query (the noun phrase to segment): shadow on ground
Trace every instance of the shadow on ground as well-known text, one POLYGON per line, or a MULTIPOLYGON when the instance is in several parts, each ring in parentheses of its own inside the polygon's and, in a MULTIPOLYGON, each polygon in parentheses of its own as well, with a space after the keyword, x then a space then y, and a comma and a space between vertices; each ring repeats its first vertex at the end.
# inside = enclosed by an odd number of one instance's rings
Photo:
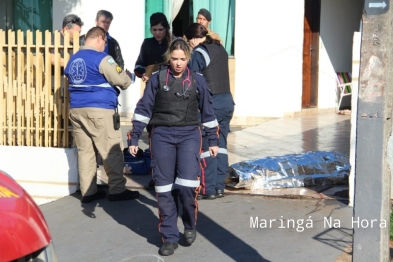
MULTIPOLYGON (((161 236, 158 231, 158 216, 149 207, 157 208, 157 202, 141 194, 138 200, 134 201, 130 201, 110 202, 106 199, 95 201, 91 203, 81 203, 82 211, 87 217, 95 218, 94 212, 98 202, 98 207, 102 208, 107 213, 118 223, 125 226, 137 234, 146 239, 147 242, 159 248, 162 244, 161 236)), ((264 259, 256 250, 241 239, 217 223, 201 212, 198 212, 198 217, 197 234, 201 235, 209 242, 204 242, 206 246, 213 245, 235 261, 254 261, 269 262, 270 260, 264 259)), ((179 245, 186 246, 183 240, 183 234, 180 232, 180 238, 179 245)), ((73 194, 72 196, 80 200, 81 194, 73 194)), ((100 188, 106 190, 108 195, 108 186, 100 186, 100 188)), ((148 192, 155 197, 153 189, 148 192)), ((179 210, 183 209, 179 201, 179 210)), ((179 218, 181 221, 181 212, 179 212, 179 218)))

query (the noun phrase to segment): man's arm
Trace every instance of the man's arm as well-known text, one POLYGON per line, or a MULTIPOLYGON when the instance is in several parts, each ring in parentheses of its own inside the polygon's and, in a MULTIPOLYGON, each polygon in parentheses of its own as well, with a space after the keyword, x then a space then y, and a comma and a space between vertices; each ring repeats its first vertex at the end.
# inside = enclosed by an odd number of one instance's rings
POLYGON ((128 88, 131 84, 131 80, 128 74, 116 63, 112 57, 108 55, 103 59, 102 60, 99 66, 100 73, 103 74, 109 83, 114 86, 117 86, 124 90, 128 88))
POLYGON ((146 65, 144 60, 145 56, 144 52, 146 43, 146 40, 144 40, 141 46, 139 56, 138 54, 138 58, 135 64, 134 72, 135 74, 138 78, 142 78, 146 71, 146 65))
MULTIPOLYGON (((55 65, 55 56, 52 52, 51 54, 51 64, 54 65, 55 65)), ((61 56, 60 61, 60 66, 63 67, 64 67, 64 60, 61 56)))
POLYGON ((111 50, 109 55, 111 55, 114 59, 117 64, 123 69, 124 69, 124 59, 123 59, 119 43, 118 42, 115 38, 111 37, 108 41, 110 42, 108 43, 113 45, 113 47, 109 49, 113 49, 114 54, 111 54, 111 50))
POLYGON ((115 46, 116 59, 115 60, 122 69, 124 69, 124 61, 122 55, 121 50, 119 45, 115 46))

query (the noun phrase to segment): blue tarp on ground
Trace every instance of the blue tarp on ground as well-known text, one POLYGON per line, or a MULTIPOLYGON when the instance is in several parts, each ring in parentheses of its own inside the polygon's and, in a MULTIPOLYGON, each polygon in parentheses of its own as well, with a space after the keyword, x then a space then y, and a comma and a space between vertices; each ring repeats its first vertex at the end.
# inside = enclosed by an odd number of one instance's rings
POLYGON ((269 157, 239 162, 230 166, 239 177, 239 182, 235 187, 239 188, 256 189, 291 188, 289 187, 301 187, 347 183, 350 172, 349 157, 336 151, 331 152, 317 151, 315 152, 309 152, 301 154, 290 154, 281 156, 269 157))

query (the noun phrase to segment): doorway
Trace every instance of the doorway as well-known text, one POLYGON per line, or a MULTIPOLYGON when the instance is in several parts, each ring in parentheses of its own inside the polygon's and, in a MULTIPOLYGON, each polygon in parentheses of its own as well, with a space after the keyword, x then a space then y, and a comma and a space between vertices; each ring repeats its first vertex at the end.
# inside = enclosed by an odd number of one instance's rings
POLYGON ((192 0, 184 0, 180 10, 173 22, 172 25, 172 32, 174 36, 178 37, 182 37, 185 30, 189 25, 190 24, 194 22, 193 19, 193 9, 192 0))
POLYGON ((303 81, 302 86, 302 108, 308 108, 317 107, 318 95, 318 73, 319 51, 320 13, 321 4, 321 0, 305 0, 304 30, 303 51, 303 81))

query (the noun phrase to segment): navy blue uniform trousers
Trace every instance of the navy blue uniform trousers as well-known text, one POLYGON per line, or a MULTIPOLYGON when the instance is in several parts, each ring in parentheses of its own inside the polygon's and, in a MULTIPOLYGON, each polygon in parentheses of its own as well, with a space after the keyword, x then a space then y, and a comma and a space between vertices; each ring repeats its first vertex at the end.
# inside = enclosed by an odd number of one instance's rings
POLYGON ((219 125, 219 150, 217 156, 214 158, 210 156, 208 140, 206 136, 203 136, 203 152, 201 156, 204 168, 204 171, 201 178, 201 183, 202 187, 200 193, 203 194, 216 194, 216 190, 224 190, 224 182, 228 169, 227 139, 229 131, 230 122, 232 118, 234 110, 234 102, 231 93, 221 94, 213 95, 213 104, 215 115, 219 125))
POLYGON ((154 126, 151 132, 151 146, 150 148, 152 157, 151 162, 152 174, 152 178, 155 182, 155 187, 160 221, 159 224, 159 231, 162 235, 164 242, 168 242, 177 243, 179 239, 179 233, 177 225, 178 211, 178 198, 183 206, 182 217, 184 228, 188 230, 195 229, 196 225, 198 203, 197 199, 200 183, 199 178, 201 174, 200 156, 201 146, 201 132, 199 126, 166 127, 168 126, 154 126))

